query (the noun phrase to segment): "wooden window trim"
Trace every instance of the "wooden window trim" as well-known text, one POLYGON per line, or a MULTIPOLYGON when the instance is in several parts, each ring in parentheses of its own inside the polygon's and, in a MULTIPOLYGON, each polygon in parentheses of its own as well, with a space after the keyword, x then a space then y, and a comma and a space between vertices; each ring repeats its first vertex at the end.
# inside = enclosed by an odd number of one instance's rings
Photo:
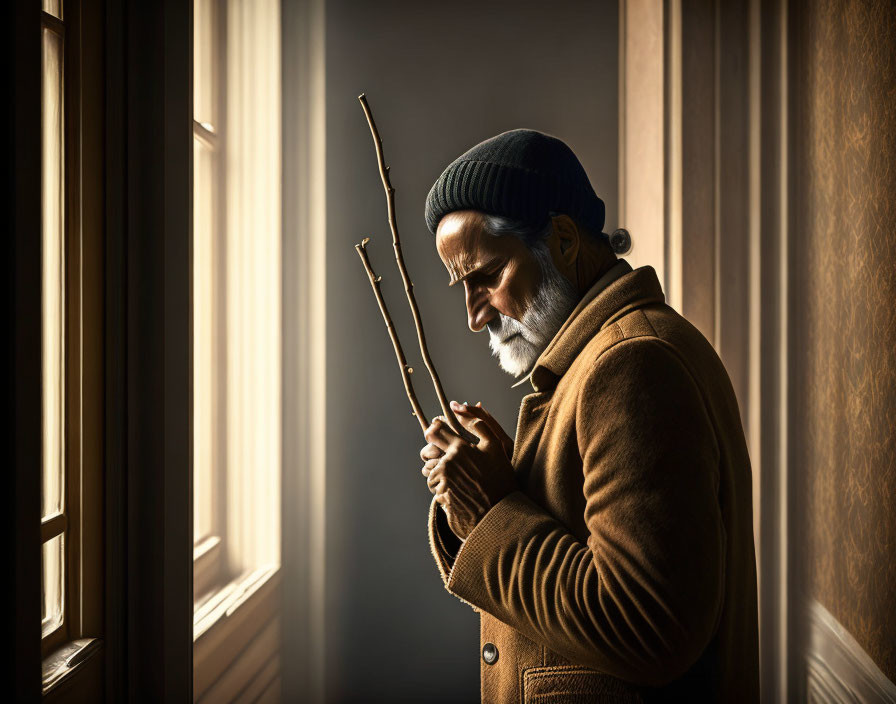
MULTIPOLYGON (((226 48, 227 44, 226 5, 222 0, 212 0, 215 37, 213 49, 216 70, 212 92, 214 104, 214 124, 199 121, 207 116, 197 115, 193 105, 192 137, 214 152, 216 159, 214 194, 215 201, 213 226, 215 273, 212 284, 214 293, 213 312, 215 329, 219 332, 214 354, 217 374, 213 382, 214 405, 218 407, 221 418, 226 418, 227 391, 226 384, 226 338, 223 333, 226 325, 226 309, 223 304, 226 288, 226 221, 224 204, 226 195, 225 147, 226 143, 226 48)), ((212 509, 211 532, 194 541, 193 595, 195 612, 201 603, 228 586, 229 582, 238 577, 229 566, 227 534, 227 470, 226 433, 220 420, 214 432, 212 455, 212 509)))
POLYGON ((59 512, 43 519, 41 523, 41 540, 42 544, 67 531, 68 516, 63 512, 59 512))
MULTIPOLYGON (((233 581, 218 592, 215 603, 197 611, 194 617, 194 646, 193 691, 194 701, 199 700, 243 652, 248 652, 254 639, 273 621, 277 619, 282 598, 281 572, 278 567, 270 566, 248 573, 233 581)), ((259 655, 252 661, 250 669, 263 671, 264 659, 276 655, 276 651, 259 655)))
POLYGON ((81 251, 80 225, 79 104, 79 3, 75 0, 66 3, 66 18, 64 22, 45 11, 41 11, 41 27, 59 36, 63 44, 62 54, 63 172, 63 257, 62 264, 63 308, 61 312, 63 319, 63 479, 61 512, 41 522, 42 548, 46 541, 62 534, 64 540, 63 555, 62 621, 54 630, 41 637, 42 658, 46 658, 69 639, 78 629, 78 612, 71 607, 79 602, 79 570, 72 568, 78 564, 81 453, 80 378, 81 361, 80 354, 80 259, 81 251))
POLYGON ((207 598, 226 583, 224 568, 225 564, 225 547, 220 537, 216 535, 210 535, 195 544, 193 550, 193 591, 194 609, 203 599, 207 598))
POLYGON ((41 545, 58 535, 64 535, 63 568, 63 619, 59 627, 41 639, 45 694, 78 689, 80 696, 100 696, 102 686, 97 673, 101 668, 102 636, 104 624, 103 503, 103 409, 104 405, 103 358, 103 128, 102 44, 83 40, 82 16, 86 15, 96 34, 102 34, 101 6, 92 0, 66 0, 64 21, 42 10, 40 25, 63 37, 63 99, 64 246, 63 261, 64 427, 63 511, 41 520, 41 545), (64 671, 59 669, 62 656, 68 663, 64 671))
POLYGON ((108 701, 187 701, 190 696, 192 639, 192 564, 191 505, 190 273, 192 253, 190 238, 191 137, 190 40, 192 11, 189 5, 130 1, 103 3, 100 13, 105 40, 105 67, 96 73, 105 77, 105 112, 99 119, 105 132, 105 302, 105 443, 106 597, 104 698, 108 701), (166 663, 161 677, 159 663, 166 663))
MULTIPOLYGON (((226 530, 230 511, 249 520, 248 527, 263 503, 261 497, 237 489, 242 472, 252 471, 239 452, 228 458, 228 429, 222 424, 214 444, 217 459, 216 494, 211 535, 197 536, 194 549, 193 701, 250 696, 251 691, 260 694, 279 685, 280 666, 277 660, 282 640, 280 616, 283 604, 280 559, 265 554, 257 535, 244 536, 237 527, 236 541, 230 542, 226 530)), ((240 173, 232 182, 224 162, 228 159, 241 159, 239 134, 241 111, 239 106, 228 116, 227 105, 241 102, 244 96, 239 92, 227 95, 228 69, 239 61, 229 52, 243 49, 240 26, 228 27, 228 4, 220 0, 212 0, 214 70, 211 74, 214 107, 202 113, 202 100, 195 104, 191 129, 194 140, 214 150, 218 161, 214 198, 221 205, 213 210, 215 237, 214 265, 219 273, 213 278, 217 299, 237 295, 228 276, 228 249, 245 217, 232 191, 240 182, 240 173), (227 222, 227 212, 236 213, 233 223, 227 222)), ((225 410, 229 400, 241 397, 228 387, 228 363, 238 364, 241 358, 229 359, 231 339, 240 320, 222 307, 217 310, 218 337, 216 391, 215 406, 225 410)), ((282 461, 275 468, 265 463, 263 471, 282 472, 282 461)), ((246 90, 236 68, 236 90, 246 90)), ((235 282, 239 285, 241 273, 237 270, 235 282)), ((280 525, 275 536, 280 541, 280 525)))
MULTIPOLYGON (((42 692, 45 702, 65 701, 73 694, 72 689, 78 685, 80 680, 89 674, 96 677, 101 658, 97 657, 102 653, 103 642, 97 638, 75 639, 65 644, 44 660, 42 683, 42 692)), ((93 693, 99 693, 96 688, 93 693)))

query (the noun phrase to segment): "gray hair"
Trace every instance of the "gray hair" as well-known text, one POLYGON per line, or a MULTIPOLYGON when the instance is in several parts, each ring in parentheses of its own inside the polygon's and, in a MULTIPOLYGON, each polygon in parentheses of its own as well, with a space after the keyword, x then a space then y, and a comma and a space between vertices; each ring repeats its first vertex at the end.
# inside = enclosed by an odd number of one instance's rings
MULTIPOLYGON (((494 236, 512 235, 522 240, 531 248, 547 239, 553 228, 552 216, 561 214, 552 211, 544 223, 534 223, 497 214, 483 213, 484 227, 487 232, 494 236)), ((602 241, 609 244, 609 238, 603 233, 596 234, 588 230, 584 230, 586 236, 596 243, 602 241)))
POLYGON ((547 239, 551 232, 553 225, 550 216, 545 222, 537 224, 500 215, 484 213, 484 226, 487 232, 494 236, 512 235, 521 239, 530 247, 547 239))
POLYGON ((570 314, 580 299, 572 282, 562 275, 554 263, 547 243, 542 238, 529 245, 530 252, 541 269, 542 277, 534 298, 519 321, 501 313, 487 324, 490 350, 498 358, 500 367, 514 376, 519 376, 531 369, 538 357, 543 352, 570 314))

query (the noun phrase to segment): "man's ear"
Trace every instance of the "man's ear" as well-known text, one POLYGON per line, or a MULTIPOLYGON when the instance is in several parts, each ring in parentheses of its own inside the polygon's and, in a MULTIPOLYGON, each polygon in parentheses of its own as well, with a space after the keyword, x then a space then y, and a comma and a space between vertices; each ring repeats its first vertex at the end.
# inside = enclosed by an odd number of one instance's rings
POLYGON ((552 232, 550 237, 553 245, 554 255, 563 266, 557 268, 572 268, 578 255, 581 242, 581 234, 575 222, 566 214, 552 216, 552 232))

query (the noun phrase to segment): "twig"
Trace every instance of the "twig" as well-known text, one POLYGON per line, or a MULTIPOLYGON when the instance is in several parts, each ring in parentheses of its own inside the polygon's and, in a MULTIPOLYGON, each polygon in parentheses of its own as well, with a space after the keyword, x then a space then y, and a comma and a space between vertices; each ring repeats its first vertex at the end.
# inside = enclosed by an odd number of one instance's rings
POLYGON ((416 396, 410 376, 413 372, 413 368, 408 365, 390 315, 380 290, 381 277, 376 275, 370 263, 366 250, 366 246, 369 242, 369 238, 364 238, 361 243, 354 245, 357 251, 365 269, 391 339, 397 360, 403 379, 407 395, 413 410, 413 414, 417 417, 422 431, 425 431, 428 426, 427 420, 416 396))
POLYGON ((403 280, 407 297, 415 323, 418 340, 423 360, 430 374, 443 413, 454 432, 475 445, 478 439, 462 426, 451 409, 427 346, 421 317, 413 291, 413 283, 410 278, 403 259, 394 204, 395 189, 391 185, 389 177, 389 167, 385 165, 382 143, 369 106, 365 94, 360 94, 359 100, 368 122, 376 150, 380 174, 387 200, 388 221, 392 234, 396 262, 403 280))

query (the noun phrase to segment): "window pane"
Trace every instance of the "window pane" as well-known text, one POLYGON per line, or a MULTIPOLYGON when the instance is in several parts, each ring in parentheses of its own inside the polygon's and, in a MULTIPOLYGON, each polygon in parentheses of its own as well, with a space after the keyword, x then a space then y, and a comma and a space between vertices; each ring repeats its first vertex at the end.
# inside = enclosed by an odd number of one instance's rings
POLYGON ((42 0, 42 10, 60 19, 63 19, 62 10, 62 0, 42 0))
POLYGON ((42 637, 55 630, 62 623, 63 613, 63 566, 64 536, 60 535, 45 542, 42 549, 42 637))
POLYGON ((63 405, 64 369, 63 325, 64 293, 63 257, 64 253, 63 95, 62 38, 44 28, 42 34, 43 52, 42 137, 42 341, 43 387, 42 391, 43 417, 43 485, 42 513, 44 517, 62 510, 63 446, 64 412, 63 405))
POLYGON ((214 154, 207 146, 194 139, 193 258, 193 379, 194 467, 194 540, 198 541, 213 532, 215 412, 215 341, 214 269, 215 257, 214 234, 214 154))
POLYGON ((216 63, 214 38, 216 34, 214 24, 216 16, 213 0, 194 0, 194 72, 193 76, 194 96, 194 119, 199 122, 209 124, 218 129, 218 117, 215 103, 216 99, 216 77, 215 73, 218 69, 216 63))

